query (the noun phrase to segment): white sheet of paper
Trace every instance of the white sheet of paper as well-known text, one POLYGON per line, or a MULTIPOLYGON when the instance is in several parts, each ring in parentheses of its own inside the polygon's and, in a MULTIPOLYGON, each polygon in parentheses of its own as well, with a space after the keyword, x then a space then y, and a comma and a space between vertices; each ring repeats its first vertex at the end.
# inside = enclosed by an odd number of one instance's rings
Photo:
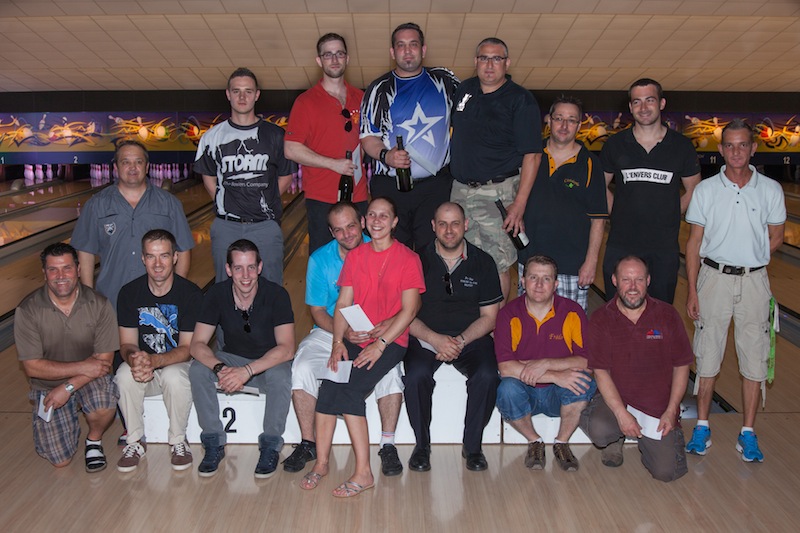
POLYGON ((360 145, 353 150, 352 160, 355 167, 354 176, 353 174, 355 184, 358 184, 362 178, 361 154, 360 145))
POLYGON ((359 304, 356 304, 349 307, 340 309, 342 314, 354 332, 371 331, 375 327, 365 313, 359 304))
POLYGON ((353 365, 352 361, 346 360, 348 361, 339 361, 337 365, 337 371, 335 372, 326 366, 318 373, 317 378, 329 380, 336 383, 348 383, 351 375, 353 365))
POLYGON ((437 353, 436 349, 429 343, 421 339, 417 339, 423 348, 432 352, 435 354, 437 353))
MULTIPOLYGON (((230 394, 236 394, 241 393, 248 394, 256 396, 259 396, 259 391, 257 387, 249 386, 245 385, 242 390, 230 394)), ((219 386, 219 382, 214 382, 218 392, 224 392, 219 386)))
POLYGON ((38 416, 46 422, 50 422, 52 418, 54 408, 52 406, 46 410, 44 404, 45 395, 41 395, 38 408, 38 416))
POLYGON ((628 412, 632 414, 642 429, 642 435, 655 440, 662 440, 662 433, 657 429, 660 422, 660 419, 651 416, 629 405, 627 407, 628 412))

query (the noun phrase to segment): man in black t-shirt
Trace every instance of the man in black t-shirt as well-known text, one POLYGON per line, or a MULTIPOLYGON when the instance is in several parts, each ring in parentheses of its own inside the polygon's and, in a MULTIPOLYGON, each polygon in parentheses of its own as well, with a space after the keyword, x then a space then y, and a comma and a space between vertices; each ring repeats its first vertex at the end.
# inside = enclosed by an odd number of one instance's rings
POLYGON ((408 415, 416 436, 416 446, 409 461, 409 469, 417 471, 430 471, 430 430, 434 372, 444 363, 450 364, 467 377, 467 392, 468 396, 463 443, 467 469, 475 471, 485 470, 488 466, 481 449, 483 431, 491 416, 495 403, 499 379, 491 334, 502 297, 499 278, 493 258, 464 239, 467 223, 462 206, 447 201, 437 209, 432 223, 436 238, 420 253, 427 290, 422 296, 422 308, 410 327, 411 336, 405 360, 405 396, 408 415))
POLYGON ((678 236, 682 214, 686 211, 694 189, 701 179, 698 157, 690 141, 661 122, 661 113, 666 103, 660 84, 652 79, 643 78, 633 83, 629 90, 629 107, 634 119, 634 126, 611 136, 602 149, 601 157, 607 188, 613 179, 615 184, 614 194, 607 192, 608 205, 611 223, 603 264, 604 284, 607 300, 611 300, 616 291, 611 279, 615 266, 622 257, 634 254, 646 261, 651 277, 649 295, 669 303, 673 302, 679 264, 679 251, 678 236), (681 184, 686 190, 681 195, 681 184))
POLYGON ((191 466, 192 455, 186 439, 186 430, 192 403, 192 396, 188 373, 190 364, 189 348, 203 295, 197 285, 173 273, 178 259, 178 251, 175 237, 168 230, 156 229, 148 232, 142 237, 142 260, 145 266, 146 274, 121 287, 117 301, 120 342, 120 355, 124 361, 117 370, 115 379, 120 392, 119 406, 127 423, 127 444, 117 465, 118 471, 127 472, 135 470, 146 451, 144 436, 144 397, 162 394, 169 418, 168 440, 171 447, 171 463, 174 470, 185 470, 191 466))
POLYGON ((206 295, 195 329, 191 349, 194 360, 190 369, 190 381, 205 454, 198 471, 201 477, 213 476, 225 454, 226 435, 220 417, 217 390, 230 394, 241 392, 245 385, 257 388, 265 397, 263 431, 259 436, 260 457, 255 472, 255 478, 267 478, 273 475, 277 467, 291 398, 291 365, 295 344, 293 313, 289 296, 284 288, 260 276, 263 265, 258 249, 251 241, 242 238, 228 246, 226 269, 229 279, 213 286, 206 295), (208 345, 218 325, 225 336, 222 349, 214 353, 208 345))

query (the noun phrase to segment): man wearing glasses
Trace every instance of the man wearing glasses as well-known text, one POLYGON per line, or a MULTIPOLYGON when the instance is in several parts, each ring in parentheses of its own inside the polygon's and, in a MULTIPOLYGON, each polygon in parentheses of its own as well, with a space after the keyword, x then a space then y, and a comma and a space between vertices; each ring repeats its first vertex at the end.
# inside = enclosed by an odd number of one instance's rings
POLYGON ((436 210, 432 225, 437 238, 420 253, 427 291, 422 295, 422 308, 410 327, 411 337, 405 359, 405 393, 408 416, 416 437, 416 445, 409 461, 409 469, 416 471, 430 471, 431 438, 430 431, 433 390, 435 386, 434 373, 444 363, 452 365, 467 378, 467 406, 465 418, 462 455, 466 460, 466 468, 473 471, 483 471, 489 466, 481 449, 483 431, 491 416, 495 403, 498 378, 492 335, 502 295, 494 260, 485 252, 465 240, 464 235, 468 225, 462 207, 447 201, 436 210))
POLYGON ((516 260, 517 250, 506 233, 511 231, 515 236, 524 230, 523 215, 541 160, 541 118, 538 104, 530 92, 512 81, 506 73, 511 64, 506 44, 498 38, 486 38, 477 46, 475 62, 477 76, 467 80, 460 86, 456 96, 452 122, 453 130, 452 144, 453 148, 452 169, 455 180, 451 200, 462 205, 472 223, 466 235, 472 243, 488 252, 495 260, 500 277, 503 296, 507 299, 510 292, 510 268, 516 260), (508 212, 504 220, 494 203, 500 199, 508 212))
POLYGON ((281 195, 288 190, 296 165, 284 157, 284 129, 255 115, 255 105, 260 96, 256 75, 248 68, 238 68, 229 77, 226 95, 231 105, 231 115, 229 119, 214 126, 202 136, 196 154, 194 171, 202 175, 205 187, 215 203, 217 219, 213 222, 210 230, 213 258, 217 282, 226 281, 226 253, 229 245, 239 239, 248 239, 255 243, 265 258, 265 277, 273 282, 283 283, 283 237, 279 224, 282 213, 281 195))
POLYGON ((397 240, 418 252, 434 238, 428 226, 435 210, 443 202, 449 200, 452 180, 448 164, 450 160, 450 115, 454 94, 460 80, 450 71, 442 67, 426 68, 421 65, 426 53, 423 31, 417 24, 409 22, 400 25, 392 32, 390 55, 396 63, 396 68, 378 78, 368 87, 362 104, 361 141, 364 152, 375 160, 375 174, 371 182, 372 197, 385 196, 391 198, 397 206, 398 224, 395 231, 397 240), (414 189, 408 192, 400 192, 395 169, 410 169, 414 189), (397 137, 402 137, 404 150, 397 148, 397 137))
POLYGON ((226 435, 220 417, 217 390, 229 394, 240 392, 245 385, 257 388, 265 397, 263 431, 259 436, 260 457, 255 470, 255 478, 269 478, 277 468, 291 396, 291 360, 294 354, 295 341, 293 313, 289 296, 284 288, 260 276, 263 265, 258 248, 249 240, 241 239, 228 246, 226 269, 229 280, 213 285, 206 295, 194 332, 190 350, 194 359, 189 372, 194 403, 201 431, 201 441, 205 454, 197 472, 202 477, 214 476, 225 453, 226 435), (216 354, 207 346, 219 324, 224 335, 224 345, 216 354))
POLYGON ((341 198, 355 203, 362 215, 366 213, 367 199, 367 182, 361 161, 359 141, 359 118, 363 91, 348 84, 344 77, 349 58, 344 37, 335 33, 327 33, 318 39, 316 61, 323 71, 322 79, 313 87, 299 96, 294 102, 287 127, 284 144, 284 150, 287 157, 303 166, 303 187, 307 212, 309 241, 309 256, 318 248, 331 240, 327 222, 328 211, 338 200, 338 185, 342 175, 352 176, 355 185, 352 198, 341 198), (347 152, 352 152, 352 158, 345 157, 347 152))
POLYGON ((524 215, 524 223, 531 243, 518 253, 518 272, 529 257, 544 255, 554 258, 559 267, 557 295, 576 301, 587 312, 588 289, 595 279, 599 251, 602 240, 607 211, 603 174, 599 159, 575 138, 581 125, 582 103, 575 97, 561 96, 554 101, 549 112, 551 133, 544 148, 543 162, 540 166, 524 215))

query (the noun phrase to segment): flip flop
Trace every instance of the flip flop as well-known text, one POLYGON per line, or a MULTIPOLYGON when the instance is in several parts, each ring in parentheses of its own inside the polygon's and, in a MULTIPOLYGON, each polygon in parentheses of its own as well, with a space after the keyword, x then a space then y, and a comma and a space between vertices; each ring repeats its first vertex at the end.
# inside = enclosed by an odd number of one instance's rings
POLYGON ((308 472, 302 479, 299 485, 303 490, 311 490, 315 489, 323 476, 321 474, 314 472, 308 472))
POLYGON ((365 491, 374 487, 374 483, 368 486, 363 486, 355 482, 349 481, 345 481, 336 488, 332 493, 333 496, 339 498, 347 498, 354 497, 365 491))

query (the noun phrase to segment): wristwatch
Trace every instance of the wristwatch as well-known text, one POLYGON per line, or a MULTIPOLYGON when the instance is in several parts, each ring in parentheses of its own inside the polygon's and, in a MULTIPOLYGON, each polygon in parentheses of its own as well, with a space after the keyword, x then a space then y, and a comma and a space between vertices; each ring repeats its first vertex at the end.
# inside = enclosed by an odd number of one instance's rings
POLYGON ((219 375, 218 374, 226 365, 223 363, 218 363, 212 369, 215 375, 219 375))
POLYGON ((379 158, 380 162, 388 166, 385 158, 389 150, 385 148, 384 148, 380 151, 379 158))
POLYGON ((75 390, 75 386, 72 384, 68 382, 64 383, 65 389, 70 395, 70 396, 74 394, 75 390))

